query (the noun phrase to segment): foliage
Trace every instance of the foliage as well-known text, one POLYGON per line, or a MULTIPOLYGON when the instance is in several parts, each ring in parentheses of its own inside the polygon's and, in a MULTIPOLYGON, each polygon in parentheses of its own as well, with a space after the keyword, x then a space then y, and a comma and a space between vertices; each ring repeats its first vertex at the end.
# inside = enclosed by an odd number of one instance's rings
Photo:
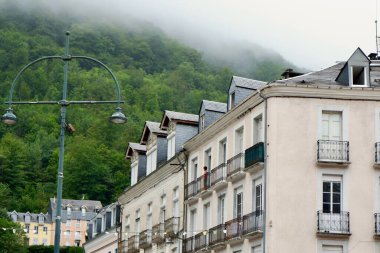
POLYGON ((21 228, 20 224, 12 222, 6 215, 6 211, 4 209, 0 209, 0 228, 6 228, 4 229, 0 229, 0 253, 27 253, 26 240, 25 233, 21 228))
MULTIPOLYGON (((139 141, 143 124, 146 120, 157 121, 161 119, 163 110, 173 110, 197 114, 202 99, 226 101, 226 92, 233 72, 229 68, 211 66, 202 59, 202 54, 167 37, 158 30, 142 25, 142 29, 130 29, 118 24, 108 24, 71 16, 67 13, 50 12, 38 7, 38 0, 33 11, 26 11, 9 1, 0 6, 0 98, 6 102, 11 83, 20 69, 28 63, 44 55, 62 55, 64 51, 64 30, 70 30, 70 55, 86 55, 99 59, 112 69, 120 85, 122 98, 127 102, 121 106, 129 121, 126 125, 112 125, 107 120, 114 110, 116 106, 102 105, 90 106, 69 105, 67 112, 68 123, 74 124, 76 131, 71 135, 66 135, 64 169, 63 198, 82 198, 82 197, 99 200, 104 204, 112 202, 129 184, 129 165, 123 158, 128 141, 139 141)), ((0 124, 0 206, 21 212, 46 212, 48 199, 55 195, 59 148, 59 106, 38 106, 14 105, 14 111, 18 117, 18 124, 11 127, 0 124)), ((63 73, 62 62, 58 60, 50 60, 35 64, 24 72, 16 84, 13 97, 14 101, 24 101, 61 100, 63 73)), ((113 80, 105 70, 92 62, 71 60, 69 64, 68 100, 115 100, 116 96, 113 80)), ((258 76, 265 78, 266 73, 273 75, 272 65, 268 68, 264 63, 256 71, 258 76)), ((276 64, 274 70, 279 70, 276 64)))

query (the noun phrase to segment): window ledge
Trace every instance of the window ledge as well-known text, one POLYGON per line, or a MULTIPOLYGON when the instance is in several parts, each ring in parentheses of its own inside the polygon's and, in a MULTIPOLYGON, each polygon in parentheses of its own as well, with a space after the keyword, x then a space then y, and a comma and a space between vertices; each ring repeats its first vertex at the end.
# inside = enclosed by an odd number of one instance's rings
POLYGON ((336 166, 337 165, 343 166, 347 166, 352 163, 351 162, 346 160, 339 160, 323 159, 319 159, 318 161, 317 159, 317 164, 322 165, 332 165, 336 166))
POLYGON ((349 238, 351 235, 351 233, 340 232, 328 231, 322 232, 324 231, 318 231, 317 234, 318 237, 326 237, 343 238, 349 238))
MULTIPOLYGON (((380 168, 380 162, 375 162, 373 166, 375 168, 380 168)), ((379 236, 380 236, 380 235, 379 234, 379 236)))

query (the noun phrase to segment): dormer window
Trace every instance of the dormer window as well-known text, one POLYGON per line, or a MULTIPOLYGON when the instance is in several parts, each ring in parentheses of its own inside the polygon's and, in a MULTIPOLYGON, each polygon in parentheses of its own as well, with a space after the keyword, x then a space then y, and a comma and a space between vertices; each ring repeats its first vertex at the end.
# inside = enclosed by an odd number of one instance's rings
POLYGON ((12 213, 11 217, 13 222, 16 222, 17 220, 17 214, 16 213, 12 213))
POLYGON ((131 186, 137 183, 138 177, 138 162, 136 161, 131 164, 131 186))
POLYGON ((71 215, 71 207, 69 206, 67 206, 67 215, 71 215))
POLYGON ((230 108, 228 109, 233 109, 235 105, 235 91, 233 91, 230 95, 230 108))
POLYGON ((83 207, 81 209, 82 216, 85 216, 86 214, 86 209, 87 208, 83 207))
POLYGON ((38 223, 40 224, 44 223, 44 218, 41 214, 38 218, 38 223))
POLYGON ((167 158, 168 160, 174 156, 175 154, 175 134, 174 132, 170 134, 167 139, 168 145, 167 154, 167 158))
POLYGON ((354 86, 367 86, 367 67, 361 66, 351 66, 351 78, 352 82, 351 85, 354 86))
POLYGON ((204 112, 201 116, 200 114, 200 128, 202 131, 205 127, 205 115, 204 112))
POLYGON ((147 152, 147 173, 145 174, 149 175, 152 172, 156 170, 157 164, 157 147, 153 147, 150 151, 147 152))
POLYGON ((26 215, 25 215, 24 219, 25 217, 25 223, 30 223, 31 219, 30 220, 30 215, 28 214, 26 215))

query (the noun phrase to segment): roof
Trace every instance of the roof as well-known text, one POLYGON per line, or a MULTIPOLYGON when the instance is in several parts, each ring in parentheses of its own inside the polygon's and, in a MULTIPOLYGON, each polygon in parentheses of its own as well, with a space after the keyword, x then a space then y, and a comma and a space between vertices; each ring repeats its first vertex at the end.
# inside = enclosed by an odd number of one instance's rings
POLYGON ((132 155, 133 151, 144 152, 146 151, 146 145, 142 145, 138 143, 134 143, 130 142, 129 143, 126 154, 125 158, 130 158, 132 155))
POLYGON ((28 213, 30 212, 25 213, 21 212, 14 211, 10 212, 7 212, 7 215, 11 218, 12 213, 17 215, 17 221, 25 222, 25 216, 30 216, 30 221, 33 222, 38 222, 38 218, 39 216, 43 216, 44 218, 44 223, 51 223, 52 221, 51 217, 47 212, 46 214, 40 213, 39 214, 35 213, 28 213))
POLYGON ((141 143, 142 143, 146 142, 149 135, 149 133, 154 133, 160 135, 166 135, 167 133, 166 131, 161 129, 160 127, 160 123, 156 122, 146 121, 144 127, 140 142, 141 143))
POLYGON ((203 100, 202 103, 204 106, 205 110, 216 111, 216 112, 220 112, 224 113, 227 112, 227 104, 225 103, 217 102, 213 101, 203 100))
POLYGON ((231 82, 235 84, 235 86, 255 90, 260 88, 266 85, 267 83, 262 81, 246 78, 237 76, 233 76, 231 82))
POLYGON ((169 110, 165 110, 164 113, 164 115, 161 122, 161 127, 167 127, 170 120, 171 121, 175 121, 183 123, 192 124, 193 124, 197 125, 199 121, 199 115, 186 113, 170 111, 169 110))
MULTIPOLYGON (((100 201, 92 200, 80 200, 66 199, 62 199, 62 203, 61 201, 62 206, 70 206, 74 209, 73 210, 77 208, 79 209, 83 206, 85 206, 88 212, 89 211, 93 211, 102 207, 102 205, 100 201)), ((56 208, 56 203, 57 203, 55 198, 50 198, 50 203, 51 210, 55 210, 56 208)))

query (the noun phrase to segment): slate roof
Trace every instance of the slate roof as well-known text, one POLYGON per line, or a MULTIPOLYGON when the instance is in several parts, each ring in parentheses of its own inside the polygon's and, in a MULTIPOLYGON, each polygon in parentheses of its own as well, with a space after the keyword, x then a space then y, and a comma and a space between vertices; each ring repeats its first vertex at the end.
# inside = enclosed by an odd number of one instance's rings
POLYGON ((241 87, 254 90, 258 89, 266 85, 267 83, 262 81, 246 78, 237 76, 233 76, 232 79, 231 83, 234 83, 236 87, 241 87))
POLYGON ((177 112, 165 110, 165 115, 171 120, 181 120, 185 121, 198 122, 199 120, 199 116, 194 114, 183 113, 181 112, 177 112))
POLYGON ((146 126, 149 130, 151 133, 166 134, 166 131, 161 129, 160 127, 160 123, 156 122, 146 121, 146 126))
POLYGON ((213 101, 203 100, 202 102, 205 108, 205 110, 207 110, 219 112, 223 112, 223 113, 227 112, 227 104, 225 103, 217 102, 213 101))
POLYGON ((7 212, 8 215, 11 219, 11 215, 14 213, 16 213, 17 217, 17 221, 22 222, 26 221, 25 220, 25 216, 30 215, 30 222, 34 222, 38 223, 38 217, 41 215, 45 216, 44 217, 44 223, 51 223, 52 221, 52 220, 51 216, 47 213, 46 214, 40 213, 41 214, 33 213, 26 212, 28 213, 26 213, 14 211, 12 212, 7 212))
MULTIPOLYGON (((70 205, 72 206, 72 210, 75 211, 76 209, 80 211, 81 207, 84 206, 86 207, 86 211, 89 212, 97 210, 95 209, 99 209, 103 206, 102 205, 100 201, 90 200, 78 200, 66 199, 62 199, 62 203, 61 201, 63 207, 68 207, 66 206, 70 205)), ((56 206, 57 200, 53 198, 50 198, 50 206, 51 210, 55 210, 56 208, 56 206)))
POLYGON ((130 142, 129 144, 129 148, 131 148, 133 150, 142 151, 146 151, 146 145, 142 145, 138 143, 134 143, 130 142))

